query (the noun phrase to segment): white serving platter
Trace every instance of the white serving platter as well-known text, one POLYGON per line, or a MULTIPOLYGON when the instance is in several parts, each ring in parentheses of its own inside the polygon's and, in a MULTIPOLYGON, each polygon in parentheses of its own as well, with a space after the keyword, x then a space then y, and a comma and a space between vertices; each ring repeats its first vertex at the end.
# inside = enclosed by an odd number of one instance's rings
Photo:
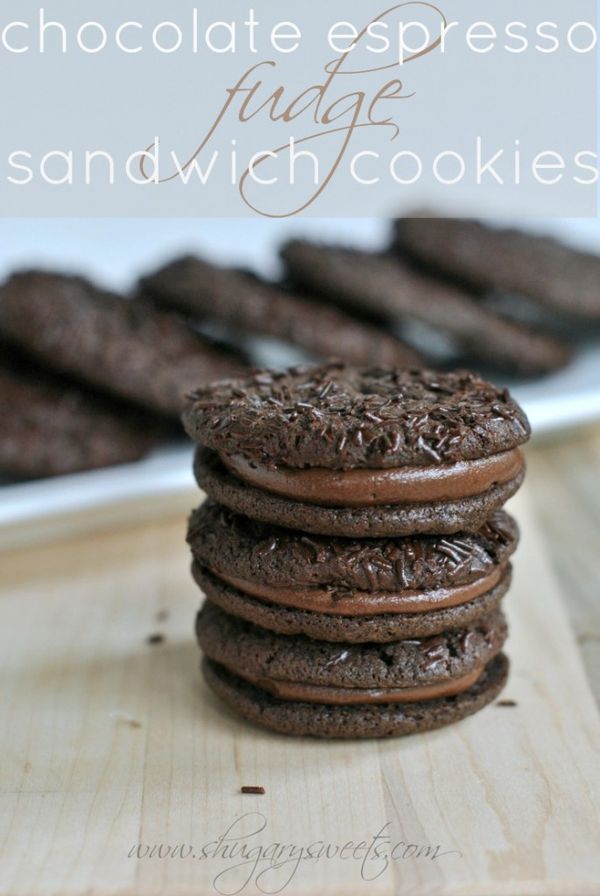
MULTIPOLYGON (((165 258, 182 251, 193 249, 228 263, 251 264, 270 273, 276 268, 276 245, 292 233, 308 233, 313 236, 352 242, 371 247, 381 246, 386 237, 387 221, 356 220, 272 222, 262 221, 80 221, 34 221, 26 229, 23 222, 0 222, 0 275, 16 266, 44 264, 85 270, 115 287, 127 288, 140 271, 157 265, 165 258)), ((191 470, 192 448, 183 443, 167 447, 136 463, 53 479, 22 483, 0 485, 0 549, 84 530, 132 522, 148 515, 164 515, 193 505, 197 498, 191 470)), ((551 437, 576 427, 600 420, 600 345, 582 351, 565 370, 534 382, 511 384, 511 390, 529 415, 536 438, 551 437)), ((555 221, 535 224, 536 229, 553 232, 580 246, 600 246, 600 221, 555 221)))
MULTIPOLYGON (((0 549, 21 544, 134 521, 149 515, 163 515, 192 507, 197 500, 191 468, 193 448, 183 443, 158 450, 147 458, 135 463, 73 475, 0 487, 0 549)), ((535 438, 550 437, 567 429, 600 419, 600 348, 583 354, 567 370, 538 382, 514 387, 512 392, 523 405, 532 423, 535 438)))

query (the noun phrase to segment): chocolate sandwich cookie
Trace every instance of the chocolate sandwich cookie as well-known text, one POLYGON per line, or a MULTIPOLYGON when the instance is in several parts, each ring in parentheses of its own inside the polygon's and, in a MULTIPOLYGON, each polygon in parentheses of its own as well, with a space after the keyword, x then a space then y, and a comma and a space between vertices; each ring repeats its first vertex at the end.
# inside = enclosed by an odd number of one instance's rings
POLYGON ((433 533, 448 534, 463 531, 475 531, 483 525, 492 512, 500 507, 518 490, 524 479, 524 466, 510 481, 491 486, 482 494, 463 499, 408 504, 403 503, 361 507, 342 507, 298 501, 251 486, 248 482, 231 474, 215 452, 199 448, 195 454, 194 473, 199 486, 213 499, 242 514, 251 516, 255 519, 294 529, 301 528, 308 533, 357 537, 378 537, 433 533))
POLYGON ((311 638, 341 643, 361 643, 367 641, 375 643, 387 643, 403 638, 424 637, 445 630, 449 631, 463 628, 490 612, 497 610, 511 583, 512 573, 510 564, 506 569, 499 583, 481 596, 458 606, 445 608, 417 614, 405 614, 389 613, 368 616, 354 615, 339 616, 298 609, 256 598, 229 585, 222 579, 213 575, 194 561, 192 565, 192 574, 200 589, 213 603, 227 612, 267 629, 288 635, 303 634, 311 638))
POLYGON ((341 645, 300 636, 290 637, 267 631, 230 615, 207 600, 197 617, 196 630, 200 647, 206 656, 243 678, 283 699, 346 704, 370 702, 412 702, 437 696, 439 691, 456 693, 469 687, 487 664, 501 649, 506 639, 507 629, 503 613, 497 612, 460 631, 441 633, 430 638, 403 640, 388 644, 361 644, 341 645))
POLYGON ((0 368, 0 473, 16 477, 42 477, 72 473, 137 460, 170 434, 168 428, 136 408, 107 400, 72 383, 24 367, 4 364, 0 368))
POLYGON ((506 636, 506 623, 501 613, 496 613, 461 631, 442 633, 430 638, 406 640, 384 645, 369 644, 339 645, 298 636, 291 638, 269 632, 232 617, 207 601, 197 618, 197 637, 206 658, 204 668, 209 685, 245 716, 284 733, 323 736, 375 736, 410 733, 449 723, 486 704, 501 688, 505 672, 503 659, 496 663, 506 636))
POLYGON ((578 251, 553 239, 516 230, 491 228, 478 221, 463 219, 413 217, 397 221, 395 227, 396 243, 400 249, 430 267, 480 290, 497 289, 524 296, 561 315, 600 325, 600 256, 578 251))
POLYGON ((246 516, 311 533, 372 537, 474 531, 519 488, 524 474, 524 459, 518 447, 529 438, 528 420, 506 390, 500 390, 470 373, 437 374, 430 371, 356 369, 333 363, 321 367, 303 366, 284 373, 261 371, 243 380, 225 382, 194 392, 184 413, 184 424, 190 437, 205 447, 197 452, 195 471, 200 485, 215 500, 246 516))
POLYGON ((509 558, 518 544, 517 524, 506 513, 498 512, 475 534, 462 533, 457 536, 359 540, 319 537, 267 525, 239 516, 209 501, 192 514, 187 535, 194 559, 193 576, 209 599, 229 613, 282 634, 302 634, 322 640, 348 642, 386 642, 464 627, 497 607, 510 582, 509 558))
POLYGON ((422 359, 414 349, 384 329, 363 322, 342 311, 306 297, 292 293, 244 272, 216 266, 196 257, 187 256, 169 264, 154 274, 140 280, 141 293, 160 303, 187 312, 200 319, 217 320, 239 331, 271 337, 288 342, 307 350, 317 358, 338 357, 348 362, 363 365, 376 363, 388 366, 420 366, 422 359))
POLYGON ((284 245, 281 255, 294 282, 320 294, 327 300, 402 323, 419 323, 449 336, 463 352, 487 366, 527 376, 557 370, 569 361, 572 351, 567 344, 552 336, 507 319, 489 309, 464 289, 434 278, 414 269, 399 258, 296 240, 284 245))
POLYGON ((100 290, 82 278, 33 271, 15 274, 0 291, 0 335, 52 369, 70 375, 136 403, 170 416, 179 416, 187 393, 198 385, 242 371, 244 367, 241 361, 215 348, 196 334, 175 316, 100 290))
POLYGON ((406 735, 433 730, 461 720, 479 711, 496 699, 506 683, 509 665, 505 654, 500 654, 491 661, 471 687, 459 694, 415 703, 393 704, 332 705, 282 700, 230 672, 224 667, 209 660, 203 660, 204 676, 212 691, 233 709, 248 720, 282 734, 331 738, 378 738, 406 735))

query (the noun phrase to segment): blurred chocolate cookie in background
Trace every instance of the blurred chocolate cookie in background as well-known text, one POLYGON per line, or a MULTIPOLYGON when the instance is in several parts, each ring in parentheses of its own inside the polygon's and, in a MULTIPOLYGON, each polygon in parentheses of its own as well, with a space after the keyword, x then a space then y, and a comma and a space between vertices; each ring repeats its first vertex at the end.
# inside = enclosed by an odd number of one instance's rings
POLYGON ((465 355, 486 367, 523 376, 534 376, 560 369, 568 362, 572 353, 570 346, 554 337, 505 319, 484 306, 465 290, 417 271, 398 258, 301 240, 293 240, 282 247, 281 255, 292 281, 306 289, 311 289, 330 302, 362 310, 383 320, 410 325, 416 322, 450 336, 465 355))
POLYGON ((0 476, 29 478, 53 476, 135 461, 174 434, 175 428, 136 408, 115 400, 108 399, 69 380, 48 374, 17 355, 4 345, 0 345, 0 476))
POLYGON ((161 304, 187 312, 198 320, 215 320, 235 329, 237 333, 268 336, 304 349, 317 359, 337 357, 350 363, 413 367, 422 365, 423 359, 417 351, 387 329, 363 321, 319 299, 298 294, 246 272, 216 266, 195 256, 186 256, 167 265, 140 282, 140 292, 161 304))
MULTIPOLYGON (((35 270, 14 273, 0 289, 0 341, 25 357, 16 369, 4 350, 0 365, 5 408, 19 406, 22 419, 30 401, 37 432, 48 431, 49 447, 57 445, 58 425, 71 433, 74 419, 82 429, 92 406, 113 440, 113 451, 108 451, 108 435, 76 459, 74 447, 28 463, 31 451, 17 462, 16 418, 5 421, 0 449, 17 475, 31 476, 91 467, 139 457, 145 452, 141 432, 164 432, 165 420, 177 425, 187 395, 215 381, 246 375, 252 365, 281 369, 296 362, 338 360, 354 365, 448 371, 467 366, 504 385, 546 376, 564 368, 575 354, 586 364, 585 348, 600 334, 600 258, 525 232, 495 228, 473 220, 428 218, 423 215, 390 223, 390 238, 374 251, 325 245, 296 238, 281 248, 282 273, 279 281, 265 279, 255 271, 216 264, 193 255, 184 256, 141 278, 130 298, 105 291, 85 278, 35 270), (53 403, 62 410, 55 417, 41 412, 53 403), (62 414, 66 394, 76 414, 62 414)), ((253 490, 231 496, 232 483, 201 446, 196 459, 196 472, 219 492, 248 504, 253 490)))
POLYGON ((422 213, 395 221, 394 242, 400 251, 437 273, 449 277, 483 293, 493 290, 512 294, 514 306, 522 297, 559 319, 585 326, 594 325, 600 329, 600 256, 580 251, 551 238, 515 229, 493 228, 475 220, 451 218, 431 218, 422 213))
POLYGON ((186 394, 201 384, 242 372, 245 367, 242 359, 215 346, 193 331, 174 315, 161 312, 141 302, 134 302, 101 290, 84 278, 36 271, 15 273, 0 291, 0 336, 14 343, 28 355, 51 368, 154 411, 177 419, 183 407, 186 394))

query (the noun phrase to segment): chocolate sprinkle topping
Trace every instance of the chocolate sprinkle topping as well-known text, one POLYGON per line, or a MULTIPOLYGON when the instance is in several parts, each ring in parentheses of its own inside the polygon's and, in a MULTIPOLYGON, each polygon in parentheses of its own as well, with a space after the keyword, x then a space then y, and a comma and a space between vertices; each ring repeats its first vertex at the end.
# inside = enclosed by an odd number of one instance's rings
POLYGON ((531 431, 525 414, 507 392, 466 371, 447 373, 394 369, 356 369, 338 362, 322 366, 302 365, 284 373, 265 370, 243 379, 224 381, 192 393, 184 414, 184 424, 191 439, 224 455, 239 455, 266 467, 283 466, 296 469, 315 467, 343 470, 355 468, 387 468, 405 465, 425 466, 477 459, 514 448, 527 440, 531 431))
POLYGON ((507 562, 517 545, 518 531, 515 521, 503 511, 495 512, 478 532, 453 535, 370 539, 312 536, 255 521, 235 513, 209 500, 191 514, 187 538, 195 559, 214 573, 233 576, 243 580, 275 586, 304 588, 325 587, 336 593, 359 591, 423 590, 464 585, 491 573, 500 564, 507 562))

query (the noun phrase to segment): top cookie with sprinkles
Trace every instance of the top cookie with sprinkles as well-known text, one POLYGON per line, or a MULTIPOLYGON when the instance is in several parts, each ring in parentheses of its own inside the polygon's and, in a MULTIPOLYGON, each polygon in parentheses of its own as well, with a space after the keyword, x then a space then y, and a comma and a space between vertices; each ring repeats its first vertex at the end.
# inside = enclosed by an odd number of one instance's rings
POLYGON ((266 467, 349 469, 383 469, 405 466, 430 466, 479 459, 516 448, 530 437, 530 428, 524 412, 505 389, 498 388, 467 370, 447 373, 424 370, 357 368, 333 362, 321 366, 302 365, 283 372, 261 370, 245 378, 220 382, 190 394, 183 419, 186 430, 194 441, 223 455, 238 456, 266 467))

